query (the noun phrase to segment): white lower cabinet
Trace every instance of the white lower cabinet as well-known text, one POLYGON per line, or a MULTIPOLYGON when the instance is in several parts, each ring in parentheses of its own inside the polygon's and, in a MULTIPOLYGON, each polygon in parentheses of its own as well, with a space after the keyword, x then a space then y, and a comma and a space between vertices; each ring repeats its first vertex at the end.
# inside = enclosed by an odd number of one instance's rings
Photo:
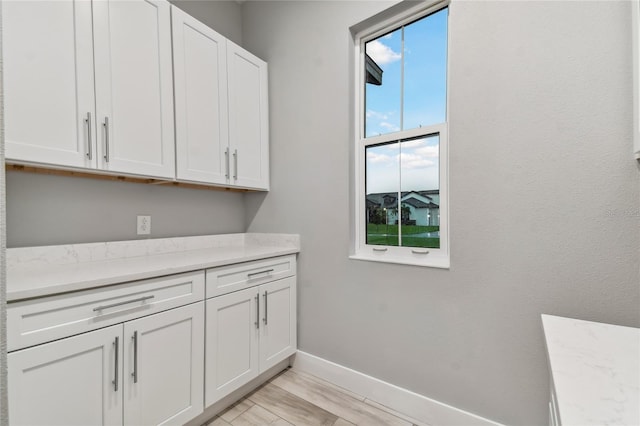
POLYGON ((116 325, 9 353, 10 421, 12 425, 153 425, 182 424, 203 412, 204 336, 204 302, 199 302, 116 325))
POLYGON ((158 425, 183 424, 203 411, 204 343, 204 302, 193 304, 129 322, 124 324, 124 356, 123 361, 124 385, 124 425, 158 425))
POLYGON ((294 353, 296 349, 296 277, 293 276, 227 294, 211 298, 206 301, 206 339, 205 406, 213 404, 294 353))
POLYGON ((11 425, 182 425, 202 414, 204 410, 294 354, 296 350, 296 255, 287 255, 80 291, 12 302, 8 306, 9 421, 11 425))
POLYGON ((10 425, 117 425, 122 424, 123 415, 122 382, 122 325, 117 325, 7 354, 8 355, 8 379, 10 384, 9 401, 10 425))

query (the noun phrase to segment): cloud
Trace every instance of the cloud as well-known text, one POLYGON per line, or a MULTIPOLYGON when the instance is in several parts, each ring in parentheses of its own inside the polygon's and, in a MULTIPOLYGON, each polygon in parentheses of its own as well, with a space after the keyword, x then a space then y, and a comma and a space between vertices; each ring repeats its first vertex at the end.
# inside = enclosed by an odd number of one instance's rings
POLYGON ((367 162, 370 163, 374 164, 389 163, 394 161, 393 157, 388 155, 376 153, 368 150, 367 155, 367 162))
POLYGON ((402 147, 405 148, 413 148, 420 147, 424 145, 424 139, 413 139, 415 140, 411 140, 402 142, 402 147))
POLYGON ((379 125, 380 127, 388 130, 391 131, 396 132, 394 131, 399 131, 400 129, 397 125, 384 121, 383 121, 379 123, 379 125))
POLYGON ((401 59, 401 54, 394 51, 388 46, 384 44, 378 40, 374 40, 366 44, 366 53, 380 66, 388 64, 396 61, 401 59))
POLYGON ((372 110, 368 110, 366 113, 366 117, 368 118, 380 120, 386 120, 388 119, 388 115, 384 113, 379 112, 372 110))
POLYGON ((436 165, 437 163, 424 157, 420 155, 407 153, 403 153, 399 155, 403 169, 413 169, 431 167, 436 165))
POLYGON ((438 145, 434 146, 426 146, 415 149, 415 153, 425 158, 438 158, 439 156, 439 146, 438 145))

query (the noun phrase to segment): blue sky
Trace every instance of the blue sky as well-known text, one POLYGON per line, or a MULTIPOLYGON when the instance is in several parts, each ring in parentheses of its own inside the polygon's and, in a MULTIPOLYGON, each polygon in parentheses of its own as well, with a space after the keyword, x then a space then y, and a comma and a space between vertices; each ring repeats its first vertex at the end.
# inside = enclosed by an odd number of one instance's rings
MULTIPOLYGON (((404 27, 404 55, 402 55, 402 28, 367 43, 366 51, 383 71, 382 86, 366 84, 366 137, 441 123, 446 120, 446 68, 447 46, 447 8, 404 27), (402 69, 404 65, 404 90, 402 88, 402 69), (404 91, 404 99, 400 94, 404 91)), ((438 136, 375 147, 367 148, 367 193, 397 191, 400 186, 402 191, 411 190, 438 189, 438 136)))

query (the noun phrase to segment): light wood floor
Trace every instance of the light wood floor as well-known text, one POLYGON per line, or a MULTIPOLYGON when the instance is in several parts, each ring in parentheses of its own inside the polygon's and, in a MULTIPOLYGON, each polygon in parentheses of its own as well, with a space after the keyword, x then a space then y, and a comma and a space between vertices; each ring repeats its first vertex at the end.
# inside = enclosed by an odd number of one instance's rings
POLYGON ((423 424, 363 397, 355 394, 316 377, 289 369, 275 377, 215 417, 204 423, 208 426, 262 426, 266 425, 281 426, 309 426, 313 425, 342 426, 362 425, 367 426, 387 425, 396 426, 414 426, 423 424))

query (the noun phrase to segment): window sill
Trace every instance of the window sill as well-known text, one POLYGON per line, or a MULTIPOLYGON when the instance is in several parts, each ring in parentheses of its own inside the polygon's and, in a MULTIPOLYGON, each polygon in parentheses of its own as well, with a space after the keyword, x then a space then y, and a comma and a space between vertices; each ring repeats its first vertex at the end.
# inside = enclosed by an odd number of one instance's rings
POLYGON ((387 253, 376 254, 370 253, 357 253, 348 257, 353 260, 377 262, 397 264, 445 269, 450 269, 450 261, 448 256, 446 257, 442 256, 427 258, 413 258, 410 256, 392 256, 387 253))

